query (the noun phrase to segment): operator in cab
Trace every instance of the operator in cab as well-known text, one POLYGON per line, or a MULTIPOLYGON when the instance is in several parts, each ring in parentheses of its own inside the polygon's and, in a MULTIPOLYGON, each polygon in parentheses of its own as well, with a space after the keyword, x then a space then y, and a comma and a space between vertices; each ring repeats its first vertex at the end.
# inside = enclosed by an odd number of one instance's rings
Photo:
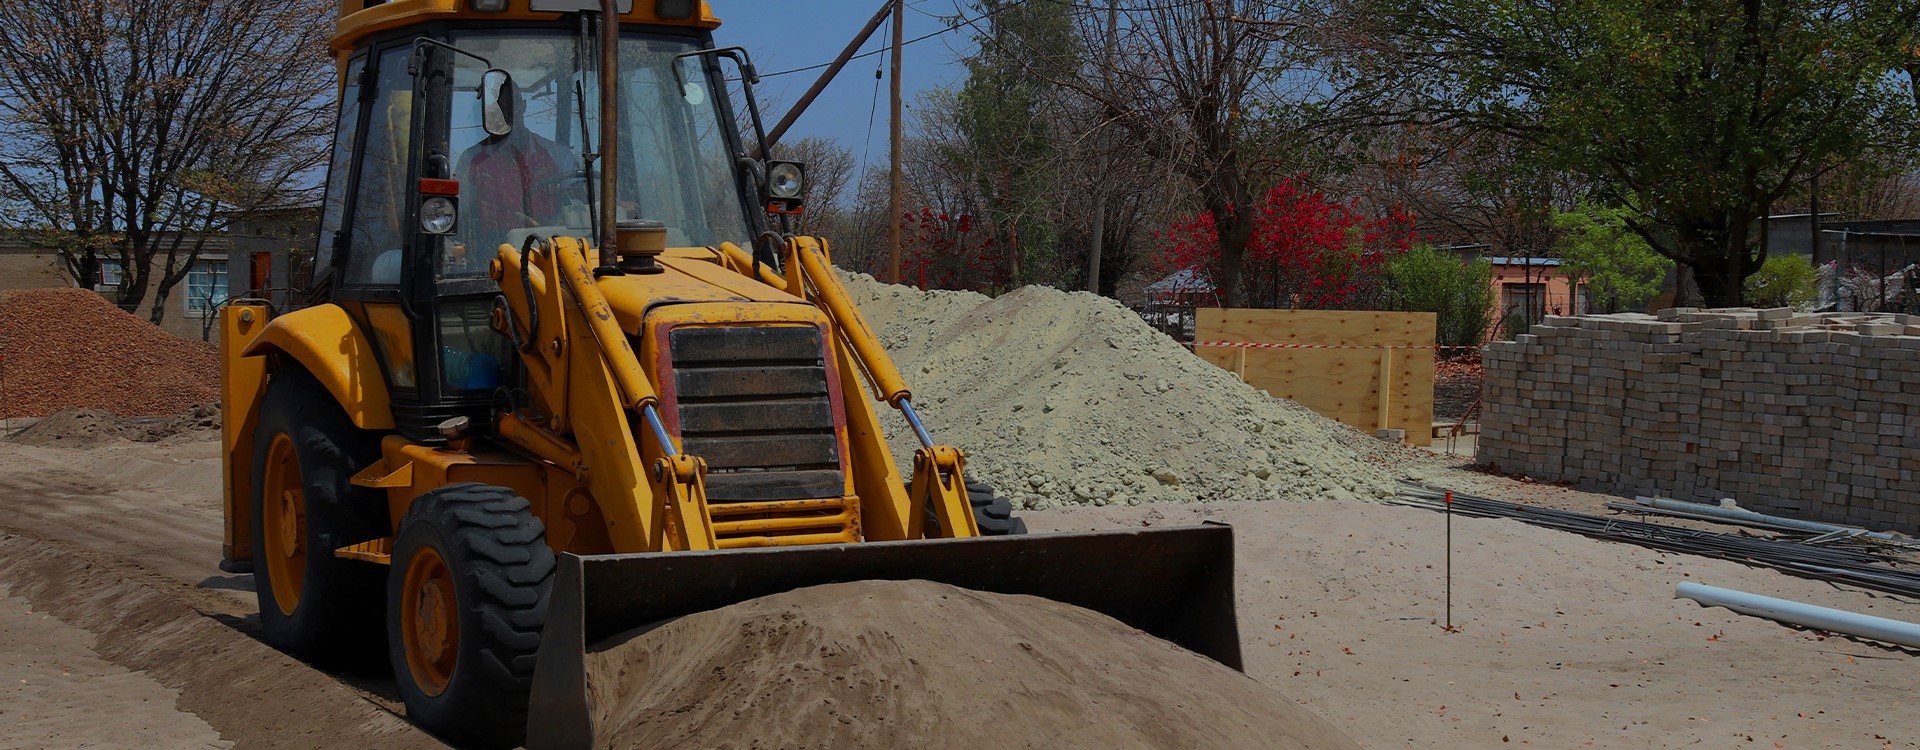
POLYGON ((584 181, 577 166, 578 159, 567 148, 525 126, 524 114, 528 98, 516 88, 501 100, 513 125, 506 135, 485 137, 461 153, 455 163, 455 175, 475 199, 466 202, 459 226, 466 257, 482 264, 493 257, 493 247, 510 242, 509 231, 522 228, 567 225, 567 202, 562 200, 562 184, 578 185, 584 181))

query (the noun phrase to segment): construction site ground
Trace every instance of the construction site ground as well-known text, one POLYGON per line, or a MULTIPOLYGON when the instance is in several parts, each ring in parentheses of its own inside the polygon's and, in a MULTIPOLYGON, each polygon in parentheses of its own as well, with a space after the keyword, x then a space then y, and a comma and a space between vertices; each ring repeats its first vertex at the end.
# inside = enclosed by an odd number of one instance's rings
MULTIPOLYGON (((1239 621, 1249 675, 1316 712, 1370 748, 1583 747, 1920 748, 1920 722, 1909 706, 1920 680, 1912 653, 1796 629, 1672 598, 1674 584, 1690 580, 1907 620, 1920 620, 1920 604, 1714 560, 1659 552, 1498 520, 1452 519, 1452 633, 1445 632, 1445 517, 1429 511, 1381 504, 1266 502, 1073 506, 1026 513, 1033 531, 1083 530, 1225 521, 1236 527, 1239 621)), ((328 675, 300 665, 256 641, 250 577, 219 573, 220 518, 217 441, 205 436, 163 444, 117 441, 75 449, 0 443, 0 748, 157 747, 437 747, 405 722, 392 691, 377 679, 328 675)), ((1497 498, 1600 513, 1608 497, 1473 472, 1461 460, 1408 452, 1404 464, 1427 481, 1497 498)))

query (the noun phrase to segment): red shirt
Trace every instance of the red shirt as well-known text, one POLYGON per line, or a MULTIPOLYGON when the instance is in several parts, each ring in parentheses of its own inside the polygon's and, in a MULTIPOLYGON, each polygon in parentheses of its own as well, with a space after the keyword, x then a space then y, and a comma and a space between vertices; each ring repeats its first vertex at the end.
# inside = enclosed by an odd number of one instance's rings
POLYGON ((482 141, 466 153, 467 169, 462 181, 474 188, 462 212, 467 229, 464 233, 490 254, 491 247, 507 241, 506 233, 511 229, 557 224, 559 220, 561 183, 550 182, 534 193, 529 188, 561 176, 563 172, 547 148, 533 137, 509 136, 498 141, 482 141))

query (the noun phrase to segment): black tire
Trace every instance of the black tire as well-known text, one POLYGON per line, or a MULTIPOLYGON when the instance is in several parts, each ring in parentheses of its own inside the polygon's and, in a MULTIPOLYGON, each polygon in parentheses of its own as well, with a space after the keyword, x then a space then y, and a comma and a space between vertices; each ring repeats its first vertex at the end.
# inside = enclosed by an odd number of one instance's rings
POLYGON ((968 481, 967 486, 970 501, 977 525, 982 536, 999 536, 1028 534, 1028 530, 1024 520, 1014 515, 1011 501, 997 495, 994 488, 986 482, 968 481))
POLYGON ((416 498, 401 524, 388 583, 388 644, 396 683, 412 721, 460 748, 513 748, 523 742, 535 659, 545 619, 555 558, 546 541, 542 522, 533 515, 529 502, 508 489, 474 482, 445 486, 416 498), (418 677, 409 662, 405 619, 407 578, 415 560, 429 547, 449 570, 457 632, 449 676, 439 683, 438 694, 429 694, 435 681, 418 677))
MULTIPOLYGON (((970 480, 966 482, 970 504, 981 536, 1002 536, 1029 533, 1024 520, 1013 515, 1013 508, 1010 501, 997 495, 995 489, 987 482, 970 480)), ((935 509, 930 505, 926 508, 924 522, 929 530, 939 528, 935 509)))
POLYGON ((387 509, 384 494, 351 485, 351 476, 380 457, 377 436, 357 428, 328 391, 309 373, 293 365, 274 370, 266 389, 255 434, 251 531, 255 581, 262 633, 267 643, 300 659, 328 668, 379 669, 384 650, 381 608, 384 570, 377 564, 335 557, 335 549, 388 535, 387 509), (304 535, 304 552, 284 556, 288 559, 304 557, 297 601, 289 614, 280 607, 266 534, 265 480, 270 449, 281 434, 286 436, 299 473, 304 535))

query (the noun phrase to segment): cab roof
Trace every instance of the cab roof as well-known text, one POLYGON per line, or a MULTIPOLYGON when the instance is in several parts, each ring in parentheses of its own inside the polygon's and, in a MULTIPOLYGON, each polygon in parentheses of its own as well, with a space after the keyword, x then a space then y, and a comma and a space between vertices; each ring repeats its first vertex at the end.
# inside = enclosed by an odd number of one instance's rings
MULTIPOLYGON (((330 47, 338 53, 350 52, 361 40, 372 34, 418 23, 454 20, 505 22, 518 21, 555 21, 569 15, 563 12, 534 12, 530 7, 534 0, 506 0, 506 9, 491 13, 473 9, 473 0, 390 0, 384 3, 373 0, 341 0, 340 15, 330 47)), ((707 29, 717 28, 721 22, 714 16, 708 3, 696 0, 692 13, 685 19, 662 18, 655 12, 657 0, 620 0, 631 5, 631 11, 620 15, 622 24, 642 24, 707 29)), ((686 0, 666 0, 677 4, 686 0)))

